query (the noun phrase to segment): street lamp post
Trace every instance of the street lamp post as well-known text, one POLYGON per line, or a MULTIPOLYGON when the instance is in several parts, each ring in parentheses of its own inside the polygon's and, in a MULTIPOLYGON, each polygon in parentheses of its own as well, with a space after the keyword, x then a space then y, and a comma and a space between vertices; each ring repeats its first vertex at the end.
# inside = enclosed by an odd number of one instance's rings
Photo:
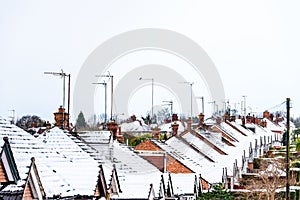
POLYGON ((150 121, 154 120, 153 119, 153 115, 154 115, 153 111, 154 107, 153 109, 154 104, 153 106, 154 102, 154 78, 144 78, 140 77, 139 80, 151 80, 152 88, 152 96, 151 111, 151 120, 150 121))

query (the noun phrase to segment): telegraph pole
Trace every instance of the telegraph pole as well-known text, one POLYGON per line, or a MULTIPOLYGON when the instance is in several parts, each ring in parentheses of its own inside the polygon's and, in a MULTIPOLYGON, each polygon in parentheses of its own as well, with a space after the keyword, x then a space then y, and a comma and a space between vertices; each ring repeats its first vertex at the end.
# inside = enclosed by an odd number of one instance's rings
POLYGON ((290 98, 287 98, 286 100, 287 118, 287 123, 286 140, 286 200, 290 200, 290 187, 289 183, 290 169, 289 171, 290 159, 289 154, 290 154, 289 150, 290 144, 290 98))

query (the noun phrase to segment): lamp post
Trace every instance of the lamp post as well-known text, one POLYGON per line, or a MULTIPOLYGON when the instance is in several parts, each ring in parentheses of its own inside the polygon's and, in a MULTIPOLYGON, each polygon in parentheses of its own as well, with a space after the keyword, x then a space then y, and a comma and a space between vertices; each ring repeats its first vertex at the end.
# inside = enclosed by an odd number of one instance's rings
POLYGON ((153 115, 154 115, 153 111, 154 107, 153 109, 154 100, 153 102, 154 96, 154 78, 144 78, 140 77, 139 80, 151 80, 152 88, 152 96, 151 111, 151 120, 150 121, 154 120, 153 119, 153 115))
POLYGON ((104 123, 106 127, 107 121, 107 83, 105 82, 101 82, 103 83, 92 83, 95 84, 99 84, 104 85, 105 91, 105 118, 104 123))

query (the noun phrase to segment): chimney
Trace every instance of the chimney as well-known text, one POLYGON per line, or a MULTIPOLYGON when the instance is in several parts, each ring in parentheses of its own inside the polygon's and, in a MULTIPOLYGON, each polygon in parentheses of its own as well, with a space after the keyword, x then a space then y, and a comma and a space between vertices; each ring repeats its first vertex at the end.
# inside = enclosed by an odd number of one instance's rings
POLYGON ((154 128, 152 131, 152 135, 154 139, 159 140, 160 140, 160 129, 158 128, 154 128))
POLYGON ((216 120, 216 122, 218 125, 221 124, 222 120, 220 117, 217 117, 216 120))
POLYGON ((176 114, 172 114, 172 121, 178 121, 178 115, 176 114))
POLYGON ((113 138, 115 141, 117 139, 117 135, 118 125, 116 122, 112 121, 107 124, 108 128, 108 130, 112 132, 113 138))
POLYGON ((132 122, 136 121, 136 116, 134 115, 130 117, 132 122))
POLYGON ((270 114, 267 110, 263 112, 263 118, 271 119, 270 118, 270 114))
POLYGON ((192 119, 190 117, 187 121, 187 130, 190 131, 191 131, 192 119))
POLYGON ((243 115, 242 120, 242 125, 245 125, 245 119, 243 115))
POLYGON ((203 127, 201 126, 203 126, 204 118, 204 114, 202 113, 200 113, 198 117, 199 117, 199 126, 203 127))
POLYGON ((60 127, 64 129, 68 127, 69 114, 65 112, 65 110, 61 105, 58 109, 58 112, 53 113, 54 115, 54 117, 56 124, 57 127, 60 127))
POLYGON ((229 118, 229 116, 226 112, 224 115, 224 119, 225 123, 229 118))
POLYGON ((251 173, 251 169, 252 171, 254 167, 253 166, 253 161, 250 161, 249 159, 248 164, 248 169, 251 173))
POLYGON ((61 106, 58 108, 58 113, 63 113, 65 109, 61 106))
POLYGON ((249 113, 246 117, 246 123, 249 124, 251 123, 251 117, 249 113))
POLYGON ((266 120, 263 120, 262 123, 263 123, 263 127, 266 128, 267 127, 267 123, 266 120))
POLYGON ((46 123, 46 129, 50 129, 51 128, 51 124, 48 120, 46 123))
POLYGON ((172 127, 172 132, 173 130, 172 136, 176 136, 178 132, 179 124, 176 123, 176 121, 171 125, 172 127))
POLYGON ((234 115, 231 116, 231 121, 235 122, 236 118, 236 116, 234 115))
POLYGON ((121 126, 119 126, 118 129, 118 136, 121 136, 122 135, 121 130, 121 126))
POLYGON ((278 124, 279 122, 280 114, 276 114, 276 116, 275 123, 278 124))
MULTIPOLYGON (((269 116, 270 121, 272 121, 273 123, 274 119, 274 114, 270 114, 270 118, 269 116)), ((277 118, 276 117, 276 119, 277 119, 277 118)))

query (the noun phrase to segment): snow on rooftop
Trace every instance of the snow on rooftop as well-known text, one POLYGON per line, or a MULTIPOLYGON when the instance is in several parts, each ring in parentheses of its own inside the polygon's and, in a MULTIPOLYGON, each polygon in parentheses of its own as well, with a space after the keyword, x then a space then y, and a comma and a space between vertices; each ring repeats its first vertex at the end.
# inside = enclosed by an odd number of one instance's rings
POLYGON ((219 153, 205 142, 197 137, 190 133, 187 133, 182 137, 191 144, 195 146, 200 151, 205 155, 213 160, 215 161, 213 162, 218 162, 217 158, 220 153, 219 153))
POLYGON ((140 121, 135 121, 127 123, 123 123, 120 125, 121 127, 122 132, 140 131, 151 131, 151 128, 142 121, 144 120, 138 120, 140 121))
POLYGON ((171 177, 173 185, 173 190, 175 195, 186 194, 193 194, 194 192, 195 182, 197 179, 197 174, 193 173, 189 174, 171 174, 171 177))
POLYGON ((153 173, 137 174, 133 174, 127 175, 129 174, 118 173, 120 184, 120 186, 122 191, 123 192, 118 195, 118 198, 123 199, 121 198, 132 199, 136 199, 140 198, 147 199, 150 191, 150 184, 152 184, 154 188, 155 195, 158 196, 161 177, 161 172, 151 172, 153 173))
POLYGON ((97 166, 97 162, 90 158, 90 156, 80 149, 78 145, 68 138, 62 130, 56 128, 50 131, 45 133, 46 135, 36 138, 23 130, 14 125, 9 123, 1 118, 0 123, 0 139, 3 140, 3 137, 7 136, 16 162, 21 179, 17 186, 10 186, 5 189, 10 190, 16 189, 24 184, 31 162, 31 158, 35 156, 35 161, 46 195, 50 197, 54 195, 71 196, 79 194, 84 195, 93 195, 99 170, 97 166))
POLYGON ((265 120, 267 123, 267 129, 270 129, 271 131, 280 132, 284 132, 286 130, 285 126, 281 126, 277 124, 274 123, 267 118, 262 119, 265 120))
MULTIPOLYGON (((160 131, 173 132, 172 128, 172 124, 174 123, 166 123, 161 125, 158 127, 162 130, 160 131)), ((185 127, 181 121, 176 121, 177 124, 179 124, 178 129, 178 133, 180 133, 184 131, 185 129, 185 127)))
MULTIPOLYGON (((189 146, 189 145, 184 143, 176 137, 172 137, 164 143, 158 141, 154 141, 158 146, 189 168, 198 174, 202 174, 202 177, 211 183, 214 183, 221 182, 222 169, 216 168, 216 163, 212 162, 208 160, 201 154, 194 149, 189 146)), ((220 155, 223 156, 225 155, 220 155)))

